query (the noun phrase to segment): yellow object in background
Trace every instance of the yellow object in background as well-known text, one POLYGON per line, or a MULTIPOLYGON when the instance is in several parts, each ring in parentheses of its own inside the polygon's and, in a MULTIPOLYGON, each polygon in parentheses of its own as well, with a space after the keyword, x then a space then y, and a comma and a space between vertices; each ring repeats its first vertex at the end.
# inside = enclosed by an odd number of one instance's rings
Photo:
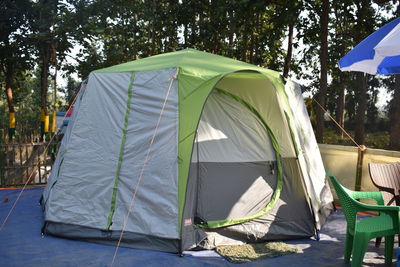
POLYGON ((43 109, 41 109, 40 112, 40 121, 43 122, 45 121, 45 113, 43 109))
POLYGON ((52 132, 55 133, 56 127, 56 122, 57 110, 59 106, 58 104, 55 104, 54 113, 53 111, 52 126, 52 132))
POLYGON ((16 119, 15 114, 16 113, 12 112, 10 113, 9 114, 9 128, 10 128, 14 129, 16 126, 16 119))
POLYGON ((47 133, 49 132, 49 115, 45 115, 44 118, 44 132, 47 133))
POLYGON ((54 133, 56 129, 56 111, 54 111, 52 119, 52 125, 51 132, 52 132, 54 133))

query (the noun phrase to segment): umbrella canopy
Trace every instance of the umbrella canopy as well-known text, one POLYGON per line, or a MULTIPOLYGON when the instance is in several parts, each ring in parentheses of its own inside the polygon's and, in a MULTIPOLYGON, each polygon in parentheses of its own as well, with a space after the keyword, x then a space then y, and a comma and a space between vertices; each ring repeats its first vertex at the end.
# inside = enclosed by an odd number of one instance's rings
POLYGON ((373 74, 393 74, 400 73, 400 18, 397 18, 376 31, 365 39, 343 57, 339 62, 339 66, 342 71, 358 71, 373 74))

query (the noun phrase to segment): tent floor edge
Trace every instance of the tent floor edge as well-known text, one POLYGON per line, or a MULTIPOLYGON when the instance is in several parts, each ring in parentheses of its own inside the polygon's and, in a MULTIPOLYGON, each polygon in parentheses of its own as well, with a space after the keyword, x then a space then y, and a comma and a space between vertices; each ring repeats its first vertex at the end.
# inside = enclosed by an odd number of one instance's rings
MULTIPOLYGON (((78 225, 77 225, 46 221, 44 228, 44 232, 49 235, 65 238, 102 244, 113 246, 116 246, 121 233, 121 231, 110 231, 78 225)), ((139 249, 160 251, 172 253, 180 253, 180 239, 172 239, 152 236, 139 233, 124 231, 123 238, 121 242, 120 247, 139 249)))

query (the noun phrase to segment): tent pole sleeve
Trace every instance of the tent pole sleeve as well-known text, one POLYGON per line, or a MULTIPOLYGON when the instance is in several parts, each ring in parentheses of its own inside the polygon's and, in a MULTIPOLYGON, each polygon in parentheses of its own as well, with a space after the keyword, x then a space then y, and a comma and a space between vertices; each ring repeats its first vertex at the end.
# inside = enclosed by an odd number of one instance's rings
POLYGON ((117 165, 116 174, 113 189, 111 202, 110 209, 108 217, 106 229, 110 230, 112 223, 113 216, 115 211, 116 203, 117 190, 120 173, 123 159, 123 155, 125 146, 128 123, 131 106, 132 98, 133 86, 134 76, 134 72, 132 72, 128 89, 128 96, 126 108, 125 113, 123 129, 123 133, 120 146, 120 150, 119 157, 117 165))

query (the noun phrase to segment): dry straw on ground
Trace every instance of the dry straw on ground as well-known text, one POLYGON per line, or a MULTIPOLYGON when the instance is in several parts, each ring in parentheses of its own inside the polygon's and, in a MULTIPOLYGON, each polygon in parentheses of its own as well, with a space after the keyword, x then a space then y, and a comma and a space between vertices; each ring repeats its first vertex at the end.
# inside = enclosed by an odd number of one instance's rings
POLYGON ((300 252, 296 249, 284 243, 280 242, 269 242, 267 243, 246 244, 240 245, 220 246, 216 247, 216 251, 222 256, 232 263, 240 263, 249 262, 256 259, 265 258, 269 258, 281 256, 300 252))

